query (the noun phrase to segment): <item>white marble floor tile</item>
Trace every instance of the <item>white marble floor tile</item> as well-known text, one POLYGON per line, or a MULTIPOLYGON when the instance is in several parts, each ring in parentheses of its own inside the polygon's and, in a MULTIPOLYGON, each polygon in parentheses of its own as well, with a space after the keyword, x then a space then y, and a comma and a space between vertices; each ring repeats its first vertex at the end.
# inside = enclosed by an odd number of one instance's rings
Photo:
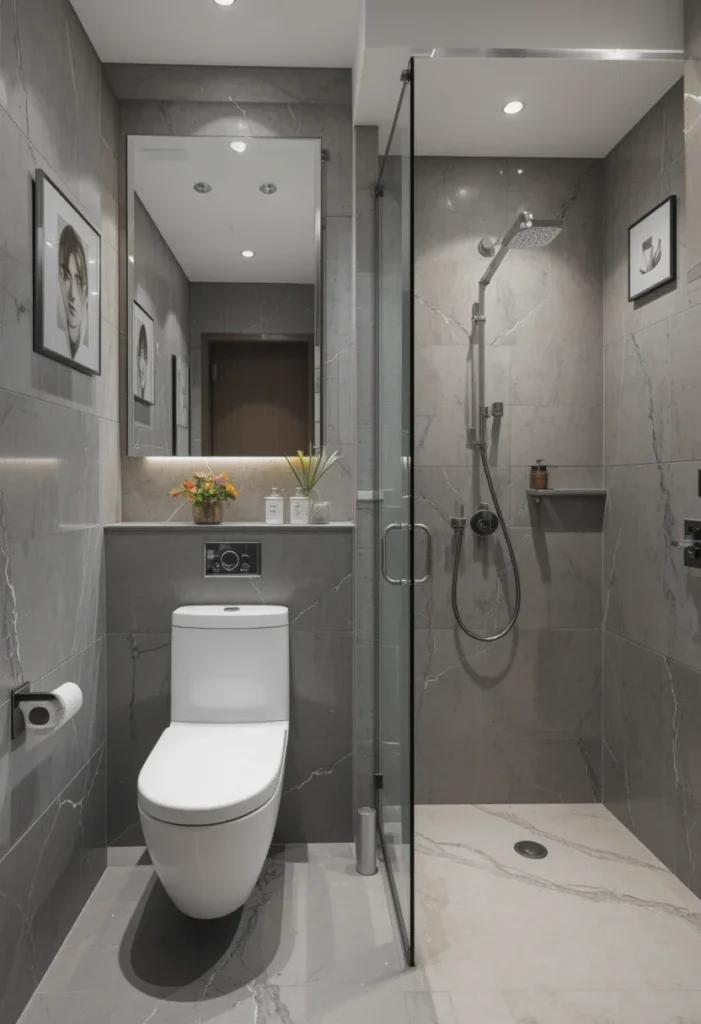
POLYGON ((515 1024, 614 1024, 699 1024, 701 1020, 701 993, 684 991, 604 992, 531 991, 505 993, 504 998, 511 1011, 515 1024))
POLYGON ((437 1024, 514 1024, 514 1019, 508 1008, 503 996, 497 992, 485 992, 473 991, 466 993, 432 992, 432 998, 437 1024))
POLYGON ((436 1024, 433 1006, 422 970, 406 971, 381 874, 368 878, 356 874, 352 847, 348 844, 292 847, 271 851, 255 891, 241 912, 219 921, 196 922, 178 913, 147 864, 109 867, 24 1012, 21 1024, 95 1024, 96 1020, 117 1024, 260 1024, 436 1024))
MULTIPOLYGON (((673 881, 672 876, 631 834, 602 807, 535 806, 421 807, 417 810, 417 861, 419 950, 430 986, 467 999, 479 991, 554 991, 701 992, 701 901, 673 881), (545 860, 527 861, 514 852, 513 843, 524 838, 538 839, 551 851, 545 860)), ((523 1021, 550 1024, 535 1014, 523 1021)))

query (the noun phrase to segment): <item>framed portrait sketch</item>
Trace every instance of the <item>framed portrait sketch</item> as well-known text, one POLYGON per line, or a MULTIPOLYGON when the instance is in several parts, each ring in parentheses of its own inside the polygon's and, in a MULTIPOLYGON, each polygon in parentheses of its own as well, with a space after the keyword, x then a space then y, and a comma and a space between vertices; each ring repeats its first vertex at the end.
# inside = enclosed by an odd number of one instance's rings
POLYGON ((133 329, 133 351, 132 356, 133 378, 133 393, 135 399, 147 405, 153 405, 155 400, 155 354, 154 321, 138 303, 134 302, 133 315, 134 320, 133 329))
POLYGON ((672 195, 631 226, 629 230, 629 301, 633 301, 676 279, 676 196, 672 195))
POLYGON ((101 371, 101 235, 40 169, 36 172, 34 202, 35 208, 34 349, 39 353, 64 363, 86 374, 99 375, 101 371))

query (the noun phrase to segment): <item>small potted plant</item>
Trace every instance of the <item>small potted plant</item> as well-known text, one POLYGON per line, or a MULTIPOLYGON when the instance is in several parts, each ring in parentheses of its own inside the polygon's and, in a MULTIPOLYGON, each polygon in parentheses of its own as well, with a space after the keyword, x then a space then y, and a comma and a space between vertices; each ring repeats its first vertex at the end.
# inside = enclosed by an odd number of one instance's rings
POLYGON ((184 496, 192 505, 193 520, 198 525, 217 525, 223 521, 223 502, 237 500, 238 492, 231 482, 228 473, 215 474, 211 473, 194 473, 192 479, 186 479, 181 486, 170 491, 172 497, 184 496))
POLYGON ((297 525, 309 524, 311 518, 310 507, 310 498, 322 478, 342 456, 338 451, 328 454, 325 450, 318 454, 305 455, 299 450, 296 458, 286 456, 287 462, 294 475, 297 482, 297 494, 290 499, 290 523, 297 525))

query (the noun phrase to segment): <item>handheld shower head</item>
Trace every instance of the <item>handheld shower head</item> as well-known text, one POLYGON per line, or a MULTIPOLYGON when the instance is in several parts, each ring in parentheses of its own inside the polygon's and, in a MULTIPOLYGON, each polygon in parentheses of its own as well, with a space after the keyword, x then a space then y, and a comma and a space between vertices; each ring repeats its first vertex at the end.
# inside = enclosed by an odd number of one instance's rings
POLYGON ((523 249, 547 246, 560 234, 564 226, 564 221, 560 219, 538 219, 526 211, 522 211, 504 238, 500 248, 485 272, 480 282, 482 286, 488 285, 510 249, 523 249))

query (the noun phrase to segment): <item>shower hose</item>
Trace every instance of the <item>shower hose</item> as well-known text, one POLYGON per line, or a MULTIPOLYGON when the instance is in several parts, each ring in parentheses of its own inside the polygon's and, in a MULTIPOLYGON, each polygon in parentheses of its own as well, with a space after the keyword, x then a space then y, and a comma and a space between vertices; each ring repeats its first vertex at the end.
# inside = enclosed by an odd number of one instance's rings
POLYGON ((452 581, 452 607, 457 624, 466 635, 475 640, 487 643, 495 642, 505 637, 513 628, 519 615, 521 604, 521 584, 518 566, 514 549, 493 482, 485 448, 481 446, 479 450, 487 482, 497 515, 502 528, 513 570, 515 583, 515 607, 509 622, 503 630, 495 635, 489 636, 482 636, 469 629, 465 624, 460 613, 458 601, 458 578, 465 531, 465 522, 461 521, 455 527, 457 538, 452 581))

